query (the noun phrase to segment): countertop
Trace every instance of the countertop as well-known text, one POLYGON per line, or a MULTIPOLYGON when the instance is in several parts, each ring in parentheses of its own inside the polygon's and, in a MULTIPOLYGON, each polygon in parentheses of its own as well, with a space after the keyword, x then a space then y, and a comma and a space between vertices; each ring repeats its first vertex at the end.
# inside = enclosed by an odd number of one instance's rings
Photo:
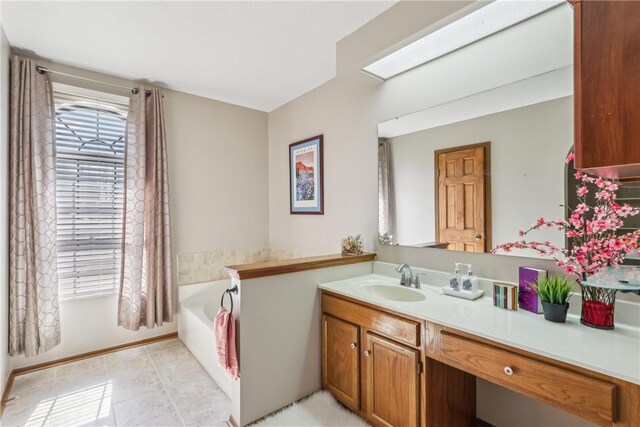
POLYGON ((367 293, 362 288, 368 284, 383 284, 391 286, 399 286, 397 279, 375 274, 320 284, 318 288, 373 304, 393 311, 429 321, 510 346, 591 370, 640 385, 640 328, 617 324, 615 330, 600 330, 581 325, 578 316, 570 314, 566 324, 559 324, 543 320, 543 316, 522 310, 512 311, 494 307, 491 298, 485 297, 472 301, 444 295, 439 287, 424 285, 417 292, 423 293, 426 297, 423 301, 413 302, 401 302, 384 299, 367 293))

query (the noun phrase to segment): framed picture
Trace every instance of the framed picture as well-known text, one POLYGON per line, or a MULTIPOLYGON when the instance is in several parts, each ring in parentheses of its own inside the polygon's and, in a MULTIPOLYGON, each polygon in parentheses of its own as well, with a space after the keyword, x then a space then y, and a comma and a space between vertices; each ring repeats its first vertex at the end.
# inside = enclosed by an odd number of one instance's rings
POLYGON ((323 176, 323 136, 319 135, 289 145, 290 187, 290 214, 311 214, 322 215, 324 211, 323 176))

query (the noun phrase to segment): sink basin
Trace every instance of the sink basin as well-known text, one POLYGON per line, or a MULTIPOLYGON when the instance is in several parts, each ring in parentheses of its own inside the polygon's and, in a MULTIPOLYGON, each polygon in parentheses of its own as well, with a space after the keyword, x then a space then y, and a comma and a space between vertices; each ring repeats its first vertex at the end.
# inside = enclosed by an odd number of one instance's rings
POLYGON ((361 287, 361 291, 371 296, 393 301, 406 302, 415 302, 422 301, 426 298, 424 294, 416 290, 403 287, 398 285, 369 284, 361 287))

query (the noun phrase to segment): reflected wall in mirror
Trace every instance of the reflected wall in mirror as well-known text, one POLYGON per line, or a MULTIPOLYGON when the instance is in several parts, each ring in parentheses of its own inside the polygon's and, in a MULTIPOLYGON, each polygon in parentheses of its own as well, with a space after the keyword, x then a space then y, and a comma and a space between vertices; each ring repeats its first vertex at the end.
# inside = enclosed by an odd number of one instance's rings
MULTIPOLYGON (((433 86, 434 100, 447 86, 456 97, 427 105, 424 110, 379 124, 379 243, 488 253, 497 243, 518 240, 518 231, 540 217, 563 218, 566 186, 564 161, 573 144, 572 9, 568 4, 561 3, 556 7, 408 72, 424 79, 423 84, 433 86)), ((536 237, 564 248, 564 236, 556 230, 545 230, 536 237)), ((532 256, 528 251, 517 251, 511 255, 532 256)))

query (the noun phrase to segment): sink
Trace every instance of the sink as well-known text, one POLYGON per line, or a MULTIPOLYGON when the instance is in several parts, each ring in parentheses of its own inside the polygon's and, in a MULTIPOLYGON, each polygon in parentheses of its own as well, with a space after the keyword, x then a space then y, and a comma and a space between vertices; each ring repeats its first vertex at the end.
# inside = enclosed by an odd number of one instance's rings
POLYGON ((392 301, 407 302, 417 302, 425 300, 425 295, 419 291, 397 285, 375 284, 369 284, 361 287, 360 290, 364 293, 368 295, 392 301))

